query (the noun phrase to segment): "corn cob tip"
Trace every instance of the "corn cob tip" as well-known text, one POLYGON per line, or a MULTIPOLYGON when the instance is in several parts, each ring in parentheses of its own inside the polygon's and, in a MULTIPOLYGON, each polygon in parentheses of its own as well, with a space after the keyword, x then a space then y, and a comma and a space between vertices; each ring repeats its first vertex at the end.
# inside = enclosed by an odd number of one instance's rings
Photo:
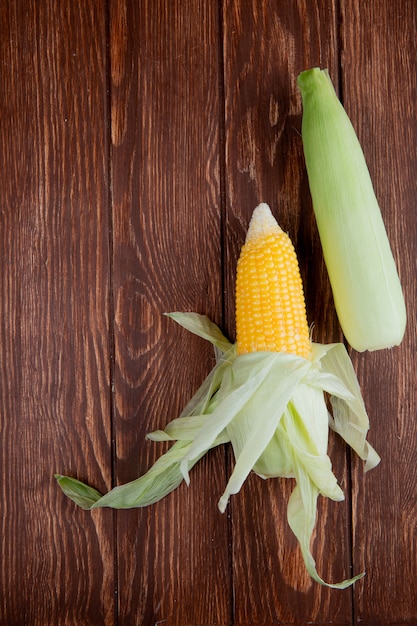
POLYGON ((267 203, 261 203, 254 209, 248 229, 246 237, 246 244, 248 241, 252 242, 270 235, 282 233, 282 231, 271 211, 267 203))
POLYGON ((310 357, 311 350, 302 285, 296 253, 288 235, 282 230, 273 216, 267 204, 262 203, 253 211, 246 238, 237 265, 236 292, 236 329, 238 354, 263 351, 291 353, 306 358, 310 357))

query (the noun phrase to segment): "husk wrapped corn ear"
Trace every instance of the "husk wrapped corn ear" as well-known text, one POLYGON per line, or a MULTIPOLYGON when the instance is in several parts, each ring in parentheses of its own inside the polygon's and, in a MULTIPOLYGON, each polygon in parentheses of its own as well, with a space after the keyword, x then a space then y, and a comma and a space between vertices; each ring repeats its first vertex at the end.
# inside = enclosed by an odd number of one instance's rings
POLYGON ((298 77, 303 103, 302 138, 310 190, 324 257, 331 284, 338 317, 343 331, 350 345, 358 351, 383 349, 399 345, 403 338, 406 324, 406 312, 402 290, 389 242, 362 149, 352 125, 336 94, 327 71, 316 68, 302 72, 298 77))

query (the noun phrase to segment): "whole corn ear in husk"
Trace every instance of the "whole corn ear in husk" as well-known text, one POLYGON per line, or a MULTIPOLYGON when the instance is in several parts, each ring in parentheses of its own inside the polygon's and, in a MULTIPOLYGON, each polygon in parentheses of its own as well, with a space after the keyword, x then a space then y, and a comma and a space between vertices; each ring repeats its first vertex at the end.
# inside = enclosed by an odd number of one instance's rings
POLYGON ((344 344, 323 345, 311 342, 308 331, 303 292, 296 254, 288 236, 279 227, 265 203, 255 209, 238 263, 236 295, 237 311, 236 319, 237 342, 233 345, 206 316, 190 313, 173 313, 169 316, 186 329, 213 343, 218 362, 179 417, 147 436, 154 441, 169 441, 173 444, 144 475, 126 484, 115 487, 105 495, 71 477, 55 475, 65 494, 86 510, 101 507, 128 508, 148 506, 166 496, 184 480, 189 484, 191 469, 207 451, 221 444, 231 443, 236 463, 218 503, 219 511, 224 512, 230 497, 238 492, 251 471, 265 479, 280 477, 295 478, 296 484, 288 502, 287 515, 289 525, 299 542, 307 570, 316 582, 343 589, 362 577, 363 573, 337 583, 327 583, 318 574, 310 546, 317 513, 317 500, 320 495, 339 501, 345 498, 333 472, 327 448, 329 425, 366 461, 365 471, 378 464, 379 456, 366 439, 369 421, 353 367, 344 344), (324 393, 330 394, 333 415, 329 416, 324 393))
POLYGON ((350 345, 358 351, 384 349, 400 344, 404 335, 406 323, 406 313, 403 294, 389 242, 362 149, 352 125, 336 94, 327 70, 316 68, 301 72, 298 79, 303 105, 302 138, 310 190, 324 257, 331 284, 338 317, 343 331, 350 345))

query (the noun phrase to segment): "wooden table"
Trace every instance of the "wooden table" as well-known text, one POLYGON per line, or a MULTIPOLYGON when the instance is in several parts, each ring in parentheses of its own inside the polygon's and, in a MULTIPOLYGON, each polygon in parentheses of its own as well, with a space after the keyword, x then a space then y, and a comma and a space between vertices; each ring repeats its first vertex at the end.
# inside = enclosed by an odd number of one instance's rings
POLYGON ((0 213, 0 388, 1 534, 0 623, 8 626, 191 625, 417 625, 416 552, 417 546, 416 305, 417 3, 413 0, 223 0, 0 0, 0 169, 2 177, 0 213), (363 146, 404 288, 410 322, 401 347, 375 353, 351 353, 371 420, 370 440, 382 457, 382 464, 364 477, 362 464, 335 435, 330 438, 330 453, 347 501, 337 504, 321 498, 313 548, 320 574, 334 582, 366 568, 367 575, 351 589, 340 592, 319 586, 307 576, 297 543, 286 523, 286 504, 294 483, 283 479, 263 481, 253 474, 222 516, 216 507, 234 460, 225 446, 206 456, 193 470, 189 489, 185 484, 163 501, 144 510, 83 512, 63 495, 52 475, 60 471, 87 481, 103 492, 144 472, 161 453, 164 445, 145 441, 145 435, 175 417, 214 364, 211 348, 162 315, 167 310, 195 311, 209 315, 234 339, 234 281, 236 262, 252 210, 261 201, 268 202, 282 227, 291 235, 299 257, 314 340, 325 342, 342 340, 312 212, 301 142, 301 99, 295 82, 299 72, 313 66, 327 67, 363 146))

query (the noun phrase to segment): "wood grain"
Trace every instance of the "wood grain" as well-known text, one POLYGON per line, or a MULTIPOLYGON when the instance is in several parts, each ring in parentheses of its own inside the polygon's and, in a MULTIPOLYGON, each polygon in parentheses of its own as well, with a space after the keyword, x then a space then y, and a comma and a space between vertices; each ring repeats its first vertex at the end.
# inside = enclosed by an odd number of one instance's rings
POLYGON ((417 16, 415 2, 404 2, 394 5, 387 1, 379 0, 367 6, 355 1, 345 2, 343 15, 344 31, 344 101, 362 143, 403 285, 408 315, 408 326, 403 343, 399 348, 374 354, 356 355, 355 360, 371 419, 371 438, 382 459, 381 465, 365 477, 355 463, 354 486, 354 529, 355 561, 369 573, 355 589, 355 618, 365 625, 398 623, 413 624, 417 621, 417 588, 414 581, 417 562, 417 511, 416 504, 417 482, 415 469, 417 460, 415 365, 416 345, 416 260, 417 230, 415 218, 415 157, 417 146, 416 74, 417 60, 414 51, 415 47, 417 16))
POLYGON ((417 117, 416 4, 411 0, 361 2, 357 0, 280 0, 184 0, 100 0, 90 3, 48 0, 0 0, 0 244, 0 511, 1 526, 0 623, 9 626, 154 626, 296 626, 354 626, 412 626, 417 623, 416 552, 416 355, 417 231, 415 212, 417 117), (228 447, 211 452, 192 470, 190 487, 182 486, 161 502, 144 510, 83 512, 61 494, 52 473, 64 471, 104 490, 143 474, 165 448, 145 440, 146 432, 162 427, 179 412, 215 362, 211 348, 162 315, 168 310, 205 312, 234 339, 234 286, 236 262, 253 208, 261 201, 268 202, 282 227, 291 235, 299 257, 313 339, 324 343, 342 339, 323 260, 311 204, 301 144, 301 100, 296 84, 297 73, 311 66, 327 67, 363 145, 404 288, 409 322, 403 345, 390 351, 352 355, 371 419, 370 439, 382 457, 381 465, 365 476, 362 465, 335 436, 330 438, 330 456, 347 500, 342 504, 320 499, 313 549, 319 572, 330 581, 367 569, 367 576, 351 590, 330 590, 311 583, 285 516, 293 484, 288 480, 263 481, 253 474, 222 516, 216 506, 234 462, 228 447))
MULTIPOLYGON (((214 364, 212 348, 163 317, 165 310, 197 311, 221 322, 222 300, 219 159, 219 56, 218 13, 216 4, 195 0, 173 4, 151 0, 139 3, 111 2, 112 96, 114 227, 114 282, 116 361, 115 384, 117 467, 117 483, 131 480, 145 471, 164 449, 145 440, 146 432, 163 427, 178 414, 214 364)), ((148 624, 156 622, 172 625, 230 623, 230 590, 227 516, 220 515, 216 505, 225 484, 225 457, 222 449, 204 458, 192 472, 190 489, 182 485, 172 496, 146 510, 122 512, 118 518, 119 585, 120 624, 148 624)))
POLYGON ((109 280, 105 84, 106 79, 104 2, 84 6, 74 2, 1 2, 0 162, 2 172, 0 246, 2 272, 0 280, 0 381, 1 431, 0 446, 1 482, 0 507, 1 529, 0 620, 3 625, 113 624, 114 603, 112 516, 105 512, 87 516, 64 498, 53 478, 53 472, 67 472, 93 481, 102 489, 110 485, 109 416, 108 284, 109 280))
MULTIPOLYGON (((227 228, 225 236, 227 251, 227 284, 229 320, 233 326, 234 268, 252 210, 261 200, 269 204, 283 229, 289 232, 298 253, 306 294, 309 320, 315 323, 314 336, 319 341, 333 341, 340 338, 320 249, 309 195, 301 144, 301 102, 295 81, 300 71, 316 65, 327 66, 337 82, 337 10, 333 2, 322 2, 306 6, 304 2, 248 2, 243 5, 232 0, 226 3, 225 18, 226 143, 227 157, 227 228)), ((313 583, 308 577, 295 539, 288 527, 286 516, 287 501, 294 486, 290 480, 263 481, 252 475, 238 495, 232 500, 235 624, 285 623, 300 624, 306 621, 325 621, 331 615, 334 623, 351 624, 350 592, 338 595, 313 583)), ((314 550, 318 569, 325 578, 336 581, 350 575, 349 500, 339 505, 320 500, 314 550)), ((331 451, 335 472, 344 488, 349 488, 344 446, 331 438, 331 451)))

